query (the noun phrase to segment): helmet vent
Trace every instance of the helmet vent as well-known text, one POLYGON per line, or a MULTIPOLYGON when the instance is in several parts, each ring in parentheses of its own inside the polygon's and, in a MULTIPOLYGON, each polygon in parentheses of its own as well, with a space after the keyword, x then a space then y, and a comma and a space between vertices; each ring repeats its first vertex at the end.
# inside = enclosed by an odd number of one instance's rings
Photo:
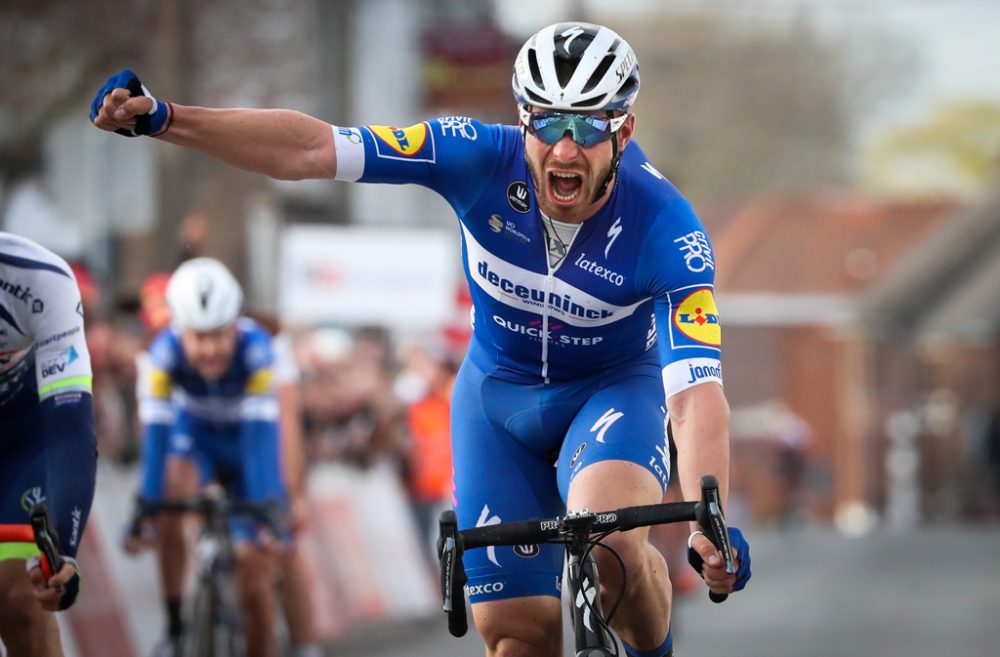
POLYGON ((535 85, 541 88, 544 88, 544 84, 537 59, 536 51, 532 50, 528 52, 528 63, 531 77, 535 85))
POLYGON ((581 91, 581 93, 587 93, 593 90, 603 79, 605 75, 613 63, 615 59, 614 55, 609 54, 604 57, 581 91))
POLYGON ((577 101, 570 105, 575 108, 579 107, 588 109, 594 106, 597 102, 602 96, 601 94, 577 101))

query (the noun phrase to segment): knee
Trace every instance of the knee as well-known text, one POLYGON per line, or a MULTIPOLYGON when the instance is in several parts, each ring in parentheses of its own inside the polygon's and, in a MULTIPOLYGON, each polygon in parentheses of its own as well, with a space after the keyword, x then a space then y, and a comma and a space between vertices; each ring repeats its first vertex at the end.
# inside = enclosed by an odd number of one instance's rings
POLYGON ((35 638, 44 636, 54 618, 51 613, 42 609, 32 594, 29 586, 12 586, 0 593, 0 632, 12 644, 23 645, 35 638))
POLYGON ((552 598, 552 605, 533 605, 525 599, 515 599, 474 605, 476 627, 487 648, 487 653, 496 657, 509 657, 516 655, 556 656, 561 654, 561 607, 556 599, 552 598))
POLYGON ((620 587, 622 580, 622 575, 626 576, 626 581, 642 581, 648 577, 652 567, 651 556, 655 550, 646 539, 621 533, 616 533, 602 540, 605 545, 621 558, 621 564, 611 551, 598 547, 592 553, 596 561, 602 586, 613 588, 620 587), (622 569, 624 563, 624 574, 622 569))
POLYGON ((245 600, 258 601, 265 605, 270 603, 275 575, 275 565, 273 556, 265 553, 260 549, 248 546, 239 550, 237 560, 237 573, 239 589, 245 600))

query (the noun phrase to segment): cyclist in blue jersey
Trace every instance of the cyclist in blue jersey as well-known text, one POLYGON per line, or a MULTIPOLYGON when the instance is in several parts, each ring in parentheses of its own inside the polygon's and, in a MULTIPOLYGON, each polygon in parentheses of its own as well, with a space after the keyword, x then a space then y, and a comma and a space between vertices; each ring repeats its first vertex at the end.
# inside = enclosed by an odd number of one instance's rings
MULTIPOLYGON (((200 487, 211 481, 223 485, 234 499, 285 504, 286 496, 278 452, 278 407, 272 375, 273 353, 270 335, 254 321, 240 315, 243 291, 225 265, 211 258, 196 258, 181 265, 171 277, 165 292, 173 323, 152 341, 147 361, 140 368, 139 407, 143 430, 141 497, 150 501, 195 499, 200 487)), ((277 556, 252 520, 235 518, 230 522, 236 544, 238 584, 244 613, 248 655, 273 655, 276 649, 273 610, 277 556)), ((183 631, 181 606, 184 590, 187 549, 182 517, 167 513, 157 520, 160 573, 167 613, 167 636, 157 649, 157 655, 177 655, 183 631)))
POLYGON ((80 291, 70 266, 61 258, 30 240, 0 231, 0 638, 11 656, 62 656, 58 626, 52 612, 72 606, 80 590, 81 578, 75 559, 89 514, 94 493, 97 451, 92 398, 92 371, 85 336, 80 291), (58 548, 66 564, 47 581, 39 567, 39 550, 35 543, 29 513, 34 504, 44 502, 58 534, 58 548))
MULTIPOLYGON (((660 502, 670 474, 667 426, 678 445, 678 474, 686 498, 697 499, 701 475, 716 473, 725 496, 728 482, 728 406, 722 388, 720 316, 714 301, 714 257, 709 238, 688 202, 650 163, 634 139, 635 118, 629 111, 640 87, 637 59, 629 45, 611 29, 586 23, 561 23, 541 29, 525 43, 515 60, 513 82, 519 125, 487 125, 466 117, 445 117, 408 126, 339 127, 293 111, 192 107, 156 101, 128 70, 111 77, 94 98, 90 117, 97 127, 131 136, 146 134, 279 179, 331 178, 344 181, 421 184, 444 196, 458 215, 465 271, 473 301, 473 335, 452 396, 454 496, 460 527, 555 515, 568 508, 598 510, 660 502)), ((562 553, 556 545, 476 550, 465 556, 474 618, 489 655, 561 655, 560 604, 562 553)), ((671 591, 664 560, 642 529, 615 535, 609 542, 625 563, 628 585, 613 624, 630 655, 671 655, 670 611, 671 591)), ((749 547, 738 529, 730 531, 740 569, 727 576, 719 554, 695 527, 689 542, 709 589, 721 593, 742 589, 749 577, 749 547)), ((622 570, 609 552, 595 551, 608 601, 621 590, 622 570)))

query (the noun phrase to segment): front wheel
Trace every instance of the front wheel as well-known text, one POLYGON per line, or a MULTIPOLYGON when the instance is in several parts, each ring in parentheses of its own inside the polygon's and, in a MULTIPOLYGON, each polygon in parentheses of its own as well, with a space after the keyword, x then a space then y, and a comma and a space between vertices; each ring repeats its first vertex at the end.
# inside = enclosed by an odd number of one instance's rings
POLYGON ((216 621, 218 614, 218 597, 214 588, 209 582, 201 582, 195 594, 192 610, 191 622, 184 651, 182 657, 215 657, 216 635, 216 621))

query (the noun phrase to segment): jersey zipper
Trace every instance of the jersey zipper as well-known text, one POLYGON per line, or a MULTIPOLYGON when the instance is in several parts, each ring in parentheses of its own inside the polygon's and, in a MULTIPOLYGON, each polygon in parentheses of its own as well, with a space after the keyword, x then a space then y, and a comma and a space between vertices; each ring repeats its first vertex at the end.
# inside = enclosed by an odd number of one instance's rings
POLYGON ((554 289, 554 276, 561 265, 568 260, 574 243, 584 226, 579 227, 566 245, 566 253, 555 266, 552 265, 548 249, 547 238, 543 224, 543 236, 545 243, 543 247, 543 253, 547 267, 547 274, 543 288, 545 300, 542 313, 542 352, 541 357, 542 365, 541 374, 544 384, 549 384, 550 380, 548 376, 549 328, 550 305, 549 298, 554 289))

